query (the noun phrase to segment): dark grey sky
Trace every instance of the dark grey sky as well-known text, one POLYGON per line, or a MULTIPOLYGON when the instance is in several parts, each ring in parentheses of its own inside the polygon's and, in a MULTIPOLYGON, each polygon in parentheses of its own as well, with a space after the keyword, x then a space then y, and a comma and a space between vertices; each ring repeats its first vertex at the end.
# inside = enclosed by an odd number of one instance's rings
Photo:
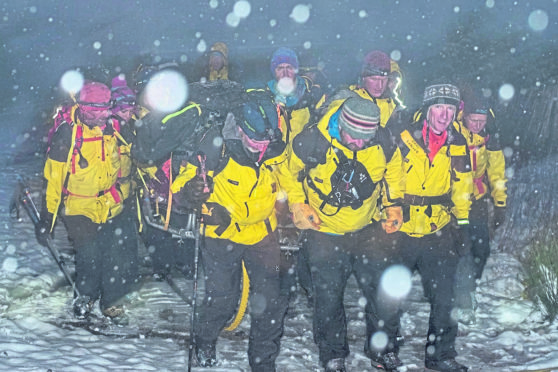
POLYGON ((188 63, 193 61, 215 41, 222 40, 229 44, 231 60, 261 59, 262 71, 267 71, 269 54, 278 46, 289 46, 301 53, 312 54, 326 61, 326 70, 333 82, 349 82, 357 75, 362 55, 373 48, 401 56, 399 63, 411 80, 424 70, 426 61, 436 55, 446 42, 445 37, 462 17, 474 10, 483 20, 481 34, 490 39, 501 33, 513 34, 517 39, 517 51, 510 52, 510 58, 530 52, 530 46, 539 46, 533 53, 540 53, 540 44, 556 45, 558 33, 558 0, 515 1, 509 0, 434 0, 430 1, 408 0, 312 0, 250 1, 251 13, 234 27, 227 23, 227 15, 232 12, 237 1, 229 0, 152 1, 140 0, 61 1, 57 0, 12 0, 1 2, 0 30, 2 45, 0 64, 4 86, 0 99, 4 112, 15 109, 20 116, 21 125, 28 128, 39 121, 38 113, 46 114, 56 101, 53 90, 63 72, 71 68, 102 64, 111 68, 118 66, 125 72, 129 71, 141 60, 149 62, 173 60, 188 63), (542 10, 542 23, 548 17, 548 26, 540 31, 529 26, 529 16, 538 9, 542 10), (309 18, 304 22, 299 22, 292 16, 295 5, 308 6, 309 18))

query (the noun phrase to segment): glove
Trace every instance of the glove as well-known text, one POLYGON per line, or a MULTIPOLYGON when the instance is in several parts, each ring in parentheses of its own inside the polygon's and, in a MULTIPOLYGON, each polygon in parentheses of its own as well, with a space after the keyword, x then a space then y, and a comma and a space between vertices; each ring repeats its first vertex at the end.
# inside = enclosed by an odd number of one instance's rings
POLYGON ((503 225, 505 221, 506 213, 506 208, 504 207, 499 207, 495 206, 494 209, 493 221, 494 229, 496 229, 503 225))
POLYGON ((386 207, 385 210, 386 215, 386 219, 381 221, 382 227, 387 234, 393 233, 399 230, 403 223, 403 214, 401 206, 392 206, 390 207, 386 207))
POLYGON ((204 183, 204 179, 201 175, 197 175, 185 184, 182 190, 182 194, 187 203, 188 203, 193 207, 198 207, 202 204, 209 199, 210 196, 213 191, 213 180, 210 176, 206 176, 206 180, 207 184, 204 183), (206 187, 208 188, 204 191, 206 187))
POLYGON ((293 203, 291 207, 293 222, 297 228, 303 230, 310 229, 319 230, 320 228, 321 221, 317 213, 312 207, 305 203, 293 203))
POLYGON ((467 223, 459 224, 458 225, 455 230, 455 246, 458 254, 462 257, 467 255, 471 252, 472 246, 472 242, 470 232, 470 228, 468 222, 467 223))
POLYGON ((208 203, 203 203, 201 211, 204 223, 208 225, 215 225, 219 227, 215 231, 216 234, 220 236, 230 225, 232 219, 230 214, 226 208, 214 202, 208 203))
POLYGON ((37 241, 39 244, 46 247, 47 245, 47 240, 51 235, 50 231, 52 226, 53 216, 51 213, 47 213, 45 217, 44 215, 35 226, 35 233, 37 241))

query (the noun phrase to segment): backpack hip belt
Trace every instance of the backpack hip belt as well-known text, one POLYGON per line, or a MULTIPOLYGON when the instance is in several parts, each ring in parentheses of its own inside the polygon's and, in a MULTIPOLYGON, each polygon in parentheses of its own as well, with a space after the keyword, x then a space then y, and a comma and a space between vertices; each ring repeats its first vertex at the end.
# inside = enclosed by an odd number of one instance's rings
POLYGON ((116 203, 120 203, 121 199, 117 189, 116 184, 114 184, 108 189, 100 191, 97 194, 93 195, 84 195, 73 193, 66 188, 68 187, 63 187, 63 194, 68 195, 80 198, 96 198, 104 195, 108 193, 110 193, 116 203))
POLYGON ((426 205, 447 205, 451 204, 451 197, 450 193, 445 193, 447 194, 436 196, 422 196, 410 194, 405 194, 403 200, 404 204, 413 205, 425 206, 426 205))

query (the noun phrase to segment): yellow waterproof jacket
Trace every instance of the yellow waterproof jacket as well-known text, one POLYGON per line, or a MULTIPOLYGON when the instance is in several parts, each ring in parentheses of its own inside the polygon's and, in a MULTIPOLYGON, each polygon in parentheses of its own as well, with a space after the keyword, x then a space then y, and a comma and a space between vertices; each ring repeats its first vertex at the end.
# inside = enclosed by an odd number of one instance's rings
POLYGON ((60 205, 63 204, 65 216, 81 215, 90 219, 95 223, 103 223, 122 212, 123 196, 117 183, 121 170, 118 139, 112 130, 110 134, 104 134, 102 129, 98 127, 90 128, 79 121, 75 113, 75 106, 72 113, 74 124, 62 124, 54 134, 44 169, 44 176, 47 180, 46 197, 46 206, 49 213, 56 214, 60 205))
POLYGON ((320 231, 325 233, 342 234, 356 231, 371 223, 373 219, 380 219, 379 200, 385 208, 398 202, 402 195, 400 180, 402 176, 401 171, 401 153, 393 141, 389 130, 383 128, 379 129, 373 142, 366 148, 356 151, 350 150, 330 135, 329 126, 337 126, 338 111, 344 100, 338 100, 331 103, 327 112, 317 124, 305 128, 292 142, 288 164, 289 182, 283 184, 288 195, 289 205, 307 202, 318 214, 321 220, 320 231), (345 175, 345 180, 351 179, 350 186, 344 181, 341 172, 345 175), (354 200, 349 199, 351 194, 355 196, 354 200), (339 168, 338 164, 346 164, 339 168))
MULTIPOLYGON (((280 180, 282 172, 278 169, 286 162, 286 152, 283 144, 279 153, 268 147, 269 155, 258 165, 248 161, 243 155, 242 145, 239 140, 225 141, 224 155, 219 160, 209 153, 206 167, 209 176, 213 177, 214 190, 202 209, 205 221, 210 221, 214 213, 224 213, 230 218, 230 222, 225 226, 206 223, 205 235, 212 238, 225 239, 239 244, 250 245, 258 243, 277 228, 277 222, 275 211, 275 204, 280 187, 280 180)), ((172 184, 171 191, 175 194, 179 193, 186 183, 197 174, 199 162, 193 158, 182 170, 172 184)))
POLYGON ((457 131, 448 130, 448 137, 430 163, 422 135, 423 120, 419 120, 400 133, 400 146, 403 157, 403 175, 402 182, 404 191, 403 206, 404 223, 400 231, 412 236, 419 237, 434 233, 450 222, 452 213, 459 221, 468 219, 473 189, 472 184, 472 174, 469 168, 469 155, 465 138, 457 131))
POLYGON ((380 110, 380 126, 385 127, 388 121, 395 110, 397 106, 395 102, 392 98, 388 97, 384 98, 375 98, 371 96, 365 89, 355 85, 349 87, 350 90, 356 92, 360 96, 365 99, 371 100, 376 103, 380 110))
POLYGON ((507 179, 505 175, 505 157, 496 139, 487 134, 482 132, 484 135, 472 133, 463 123, 454 122, 454 128, 462 134, 465 138, 470 152, 471 162, 471 169, 473 173, 474 197, 476 201, 481 198, 489 192, 493 199, 495 204, 500 207, 505 207, 507 198, 506 188, 507 179))
MULTIPOLYGON (((281 129, 283 136, 282 140, 286 143, 290 143, 296 135, 298 135, 311 119, 313 114, 317 107, 321 105, 325 99, 319 86, 314 84, 308 77, 302 76, 298 76, 304 82, 305 88, 304 94, 294 106, 288 107, 281 103, 277 103, 279 120, 279 128, 281 129)), ((268 90, 271 90, 268 84, 268 90)))

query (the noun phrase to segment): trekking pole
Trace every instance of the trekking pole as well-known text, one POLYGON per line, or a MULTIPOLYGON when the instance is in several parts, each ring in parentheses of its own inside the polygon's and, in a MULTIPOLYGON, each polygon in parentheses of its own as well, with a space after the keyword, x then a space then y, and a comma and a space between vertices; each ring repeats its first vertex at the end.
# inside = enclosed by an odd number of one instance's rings
MULTIPOLYGON (((199 268, 200 236, 200 228, 204 229, 203 237, 205 234, 205 223, 204 225, 200 205, 200 209, 196 210, 197 217, 196 219, 197 223, 195 227, 194 265, 193 291, 192 302, 192 308, 191 323, 190 338, 188 358, 188 366, 187 371, 191 372, 193 356, 193 350, 195 343, 195 334, 194 330, 196 313, 196 309, 198 285, 199 268)), ((199 163, 199 172, 204 182, 203 192, 206 193, 210 192, 209 186, 207 180, 207 173, 205 161, 206 161, 206 156, 200 152, 197 156, 199 163)))
MULTIPOLYGON (((29 216, 35 227, 40 223, 40 214, 31 196, 30 190, 21 177, 18 177, 19 194, 18 199, 19 202, 23 207, 29 216)), ((46 240, 48 250, 58 265, 68 283, 72 288, 76 296, 81 296, 67 268, 64 260, 53 242, 51 237, 49 235, 46 240)))
POLYGON ((201 225, 203 224, 203 228, 205 232, 205 225, 202 220, 201 212, 196 211, 197 217, 197 223, 195 227, 195 235, 194 258, 194 271, 193 284, 192 307, 190 337, 188 356, 188 364, 187 371, 191 372, 193 356, 194 352, 193 350, 196 342, 194 329, 195 323, 198 285, 199 263, 200 241, 201 241, 200 232, 201 225))

